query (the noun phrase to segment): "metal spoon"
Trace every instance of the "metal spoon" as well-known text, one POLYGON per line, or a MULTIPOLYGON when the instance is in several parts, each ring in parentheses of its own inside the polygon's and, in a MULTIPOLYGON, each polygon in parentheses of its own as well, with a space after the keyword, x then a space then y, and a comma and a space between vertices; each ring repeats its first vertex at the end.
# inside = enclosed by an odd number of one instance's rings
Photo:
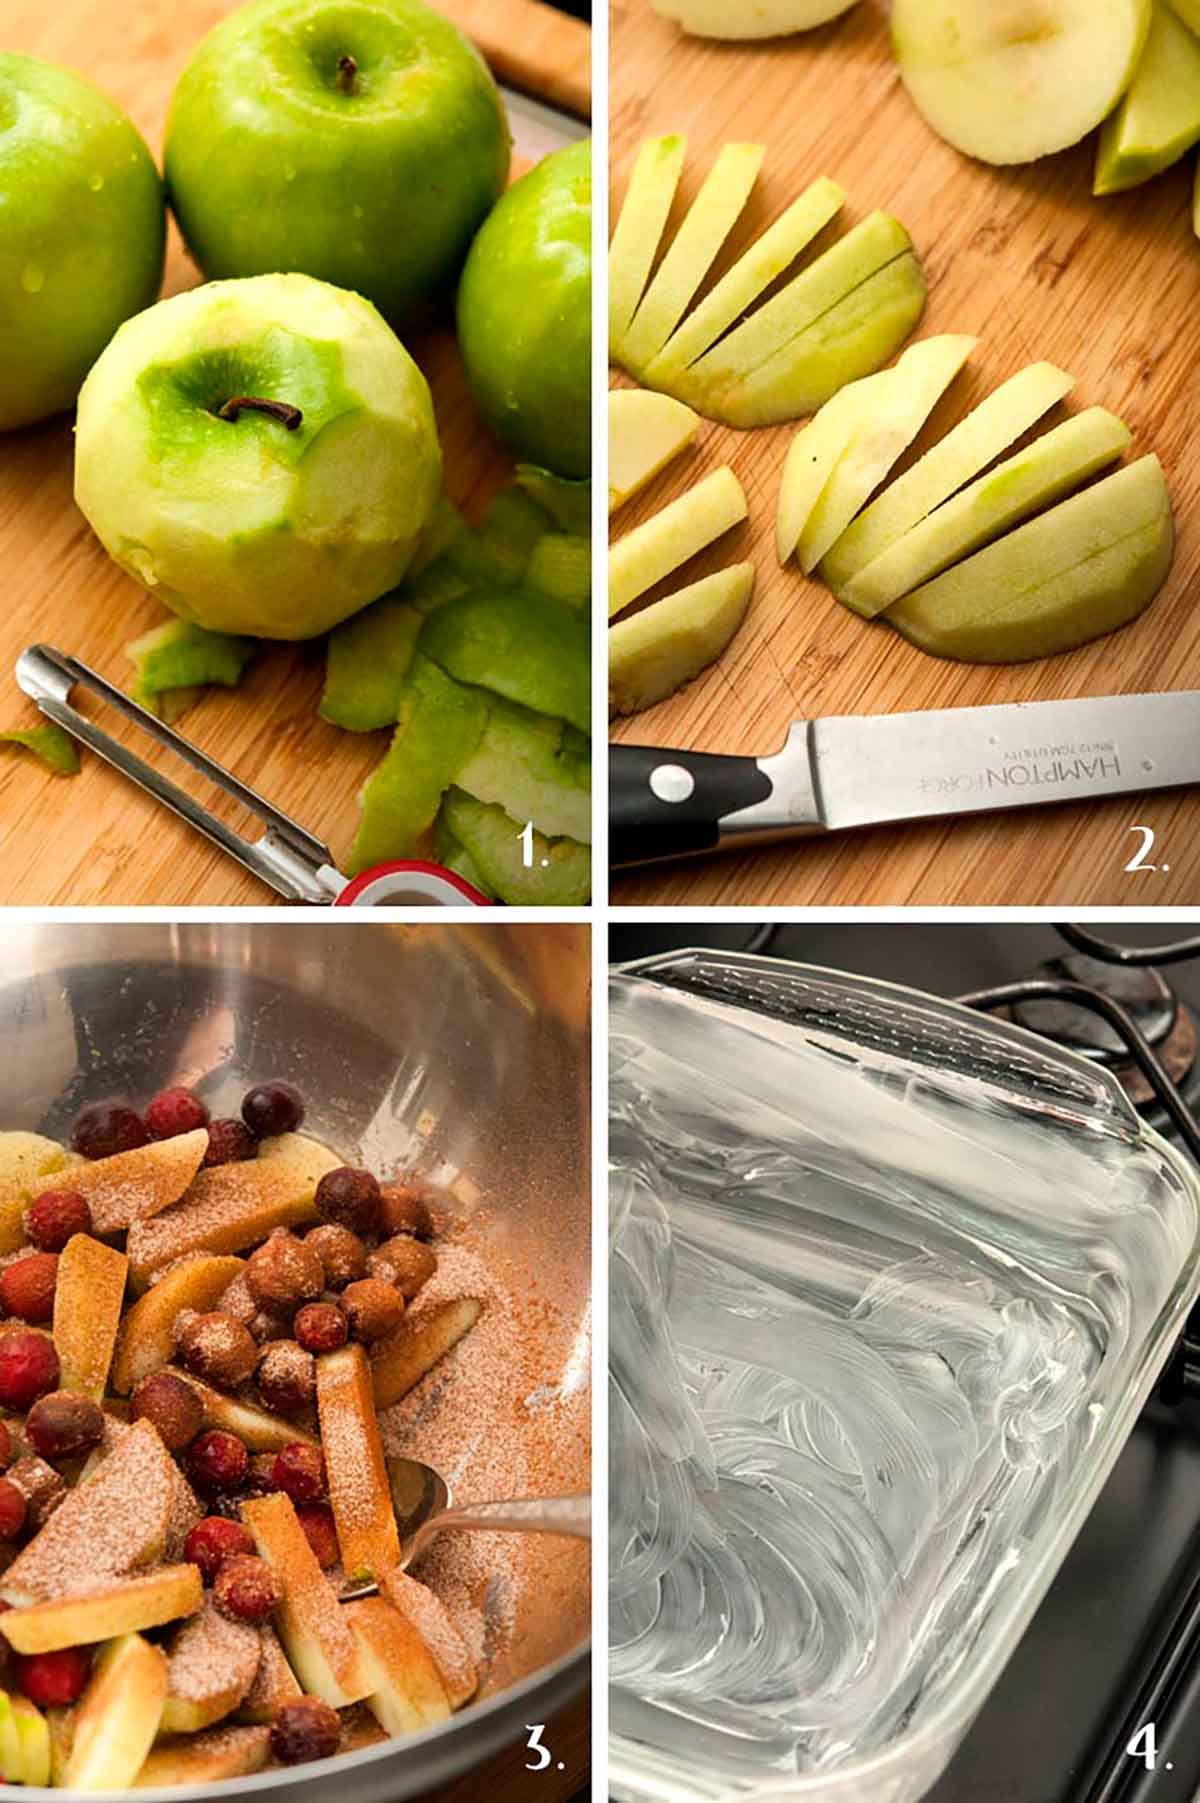
MULTIPOLYGON (((435 1469, 420 1461, 392 1456, 386 1460, 401 1546, 398 1570, 405 1571, 432 1538, 445 1529, 465 1529, 519 1532, 538 1532, 590 1539, 590 1494, 486 1501, 454 1507, 447 1483, 435 1469)), ((377 1593, 378 1585, 370 1580, 338 1592, 344 1601, 377 1593)))

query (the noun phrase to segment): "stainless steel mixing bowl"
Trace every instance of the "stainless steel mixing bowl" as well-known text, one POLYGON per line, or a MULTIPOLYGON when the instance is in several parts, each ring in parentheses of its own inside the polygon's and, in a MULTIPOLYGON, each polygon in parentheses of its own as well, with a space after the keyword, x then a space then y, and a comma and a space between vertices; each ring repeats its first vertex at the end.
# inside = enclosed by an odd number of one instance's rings
MULTIPOLYGON (((80 1105, 119 1092, 143 1099, 168 1082, 196 1084, 216 1115, 235 1113, 247 1083, 277 1076, 297 1085, 307 1100, 306 1128, 346 1155, 384 1173, 416 1163, 435 1175, 510 1269, 527 1269, 545 1303, 533 1353, 546 1391, 579 1391, 586 1383, 590 1294, 588 1105, 588 949, 585 929, 552 925, 400 926, 350 919, 343 923, 194 924, 6 923, 0 926, 0 1025, 5 1051, 0 1087, 0 1124, 64 1137, 80 1105)), ((329 1761, 228 1781, 208 1794, 246 1793, 359 1803, 414 1797, 526 1736, 526 1724, 543 1721, 586 1685, 589 1610, 586 1548, 530 1536, 533 1572, 505 1655, 493 1663, 478 1700, 441 1727, 329 1761)), ((577 1437, 561 1449, 559 1471, 586 1487, 583 1442, 577 1437)), ((173 1788, 136 1793, 165 1800, 199 1793, 173 1788)))

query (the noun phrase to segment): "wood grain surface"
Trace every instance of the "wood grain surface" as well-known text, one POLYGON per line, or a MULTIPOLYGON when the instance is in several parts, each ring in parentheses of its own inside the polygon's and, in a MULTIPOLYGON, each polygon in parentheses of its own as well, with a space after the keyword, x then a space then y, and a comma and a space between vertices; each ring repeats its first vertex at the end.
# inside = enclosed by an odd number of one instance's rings
MULTIPOLYGON (((614 210, 623 196, 636 147, 646 135, 683 131, 690 143, 677 220, 723 141, 752 140, 770 147, 754 200, 716 274, 816 176, 833 176, 850 196, 833 236, 877 207, 894 212, 911 233, 931 281, 930 305, 917 334, 978 333, 982 343, 916 447, 917 454, 1001 382, 1031 361, 1048 358, 1079 378, 1066 410, 1106 405, 1134 430, 1133 455, 1156 451, 1168 472, 1180 536, 1174 572, 1158 601, 1135 625, 1070 655, 1009 668, 971 667, 927 658, 884 625, 862 623, 794 567, 780 571, 773 547, 774 505, 792 427, 743 433, 705 424, 697 447, 613 521, 618 534, 722 463, 731 463, 746 489, 751 517, 694 566, 697 574, 752 556, 758 587, 744 628, 719 664, 670 701, 614 726, 614 737, 640 744, 761 755, 778 750, 792 719, 1200 687, 1200 453, 1197 387, 1200 251, 1190 223, 1192 157, 1149 186, 1101 202, 1090 197, 1094 142, 1032 167, 1002 170, 967 161, 937 139, 911 106, 889 52, 884 0, 865 0, 833 26, 765 45, 717 45, 686 37, 641 0, 612 0, 611 106, 614 210)), ((615 904, 825 905, 1200 905, 1200 789, 872 832, 613 876, 615 904), (1155 829, 1157 874, 1124 874, 1139 845, 1134 822, 1155 829)))
MULTIPOLYGON (((85 753, 82 774, 70 779, 49 776, 25 754, 9 749, 0 758, 0 905, 265 905, 274 898, 262 885, 99 760, 85 753)), ((109 561, 72 501, 71 418, 66 416, 31 430, 0 435, 0 568, 5 582, 0 627, 0 726, 35 725, 39 716, 10 679, 19 650, 36 639, 56 644, 127 688, 133 673, 123 651, 128 641, 167 616, 109 561)), ((344 855, 355 829, 357 791, 386 750, 387 734, 349 735, 319 721, 316 711, 323 675, 323 648, 318 644, 264 651, 236 692, 210 691, 182 718, 181 731, 344 855)), ((0 1, 0 48, 42 57, 83 73, 129 113, 158 159, 172 87, 201 37, 231 10, 238 0, 177 0, 169 7, 127 0, 0 1)), ((474 518, 512 468, 486 432, 466 391, 451 333, 442 329, 416 338, 409 345, 431 383, 443 447, 447 492, 474 518)), ((510 31, 521 43, 532 80, 531 51, 575 59, 560 72, 569 84, 578 80, 576 35, 551 33, 537 0, 489 0, 475 12, 490 19, 484 53, 510 31)), ((236 805, 218 799, 205 783, 101 709, 100 722, 242 831, 253 825, 236 805)), ((164 293, 176 292, 198 281, 172 223, 164 293)), ((442 10, 467 20, 466 0, 447 0, 442 10)))
POLYGON ((500 80, 586 120, 590 112, 591 64, 591 33, 586 25, 536 0, 440 0, 440 9, 477 43, 500 80))

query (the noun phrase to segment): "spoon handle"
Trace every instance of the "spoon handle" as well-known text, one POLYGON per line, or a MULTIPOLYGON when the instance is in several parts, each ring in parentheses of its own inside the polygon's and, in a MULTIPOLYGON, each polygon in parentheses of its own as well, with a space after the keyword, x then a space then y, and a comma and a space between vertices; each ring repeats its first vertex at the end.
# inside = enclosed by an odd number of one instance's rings
POLYGON ((585 1494, 558 1497, 489 1501, 452 1507, 431 1518, 416 1533, 407 1552, 406 1563, 411 1561, 429 1538, 445 1529, 473 1529, 520 1532, 540 1532, 591 1539, 591 1496, 585 1494))

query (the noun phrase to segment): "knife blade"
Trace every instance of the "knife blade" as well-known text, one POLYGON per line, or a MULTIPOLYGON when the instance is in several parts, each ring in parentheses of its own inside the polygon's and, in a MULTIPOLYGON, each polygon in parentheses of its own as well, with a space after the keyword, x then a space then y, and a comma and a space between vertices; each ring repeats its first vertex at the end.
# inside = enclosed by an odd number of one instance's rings
POLYGON ((1200 690, 794 722, 780 752, 761 758, 682 752, 620 744, 609 747, 610 864, 620 868, 886 824, 1151 791, 1200 783, 1200 690))

